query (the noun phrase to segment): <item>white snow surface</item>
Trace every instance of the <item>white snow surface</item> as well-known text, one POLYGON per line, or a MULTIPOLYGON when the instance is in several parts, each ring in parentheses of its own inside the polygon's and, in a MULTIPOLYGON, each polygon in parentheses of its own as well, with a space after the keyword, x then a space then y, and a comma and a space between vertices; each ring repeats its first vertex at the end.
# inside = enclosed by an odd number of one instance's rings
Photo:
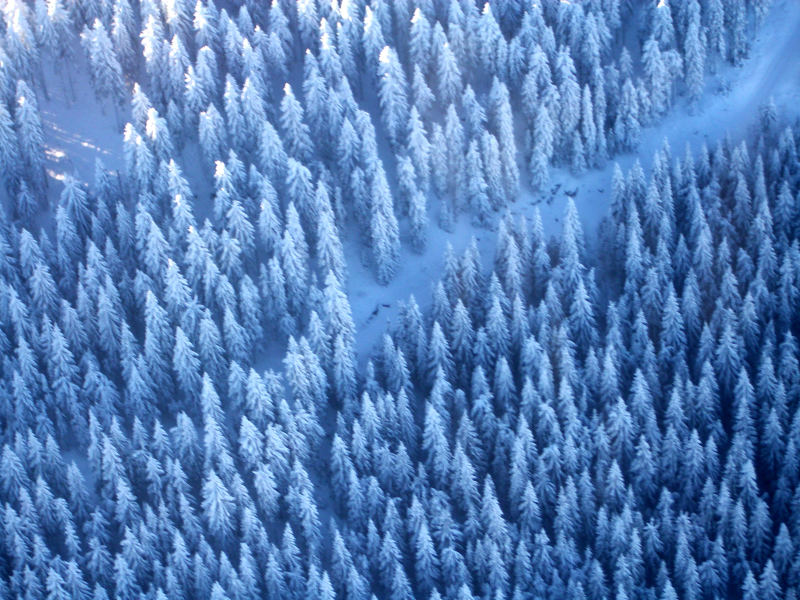
POLYGON ((49 98, 45 98, 41 93, 37 99, 41 115, 45 142, 46 168, 50 179, 51 194, 60 194, 61 186, 58 182, 63 179, 64 174, 74 175, 83 181, 89 182, 93 181, 96 160, 100 159, 107 169, 121 171, 124 165, 122 146, 123 138, 116 114, 110 101, 99 102, 94 94, 89 78, 89 68, 82 49, 76 45, 68 62, 57 61, 44 68, 49 98))
MULTIPOLYGON (((514 215, 531 219, 537 206, 540 210, 546 235, 559 234, 567 193, 573 194, 586 234, 592 235, 609 210, 612 172, 615 161, 626 172, 638 158, 644 167, 667 140, 675 156, 682 156, 687 144, 695 153, 704 142, 711 148, 728 134, 734 140, 745 136, 758 119, 758 108, 772 97, 783 119, 800 117, 800 0, 776 0, 750 51, 749 57, 739 69, 722 65, 716 75, 708 76, 704 94, 695 110, 689 110, 683 98, 679 99, 666 117, 653 126, 643 129, 638 151, 613 157, 603 168, 591 170, 575 176, 563 169, 553 169, 546 194, 533 193, 526 186, 527 172, 520 164, 522 187, 518 200, 507 209, 514 215), (549 192, 558 185, 555 195, 549 192)), ((438 208, 435 202, 429 213, 428 243, 422 255, 411 252, 408 240, 404 238, 399 267, 394 279, 385 287, 376 282, 373 269, 362 262, 363 245, 352 234, 343 240, 348 264, 347 290, 356 326, 359 363, 362 367, 391 323, 397 318, 401 304, 413 294, 423 312, 430 304, 433 287, 441 276, 445 250, 449 242, 459 256, 475 235, 486 267, 494 257, 495 232, 472 226, 469 214, 461 215, 450 233, 436 226, 438 208)), ((47 74, 50 99, 39 98, 45 136, 48 173, 55 179, 72 172, 85 181, 92 181, 95 161, 99 157, 108 169, 122 169, 122 137, 119 124, 109 102, 99 103, 92 92, 83 55, 75 57, 69 75, 63 72, 69 65, 55 64, 47 74)), ((202 215, 202 191, 207 185, 194 160, 184 154, 184 171, 198 197, 197 215, 202 215)), ((285 342, 268 343, 258 366, 280 369, 285 342)), ((61 185, 51 180, 51 195, 60 193, 61 185)))

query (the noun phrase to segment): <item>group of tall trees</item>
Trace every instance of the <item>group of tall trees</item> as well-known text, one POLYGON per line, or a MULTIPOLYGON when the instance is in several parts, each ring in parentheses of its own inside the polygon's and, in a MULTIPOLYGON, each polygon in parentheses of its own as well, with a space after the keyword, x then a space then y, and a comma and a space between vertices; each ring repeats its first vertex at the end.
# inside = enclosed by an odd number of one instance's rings
MULTIPOLYGON (((5 180, 23 218, 32 210, 27 195, 46 186, 41 165, 41 128, 31 94, 15 89, 17 80, 28 81, 47 94, 43 64, 51 59, 68 68, 78 51, 73 34, 79 29, 96 96, 134 118, 126 128, 134 199, 151 187, 171 157, 178 161, 185 144, 200 144, 209 171, 219 161, 239 160, 244 170, 266 178, 281 198, 282 213, 289 198, 299 211, 307 237, 314 238, 312 188, 327 187, 338 221, 356 220, 362 241, 370 248, 376 276, 384 284, 393 277, 400 251, 400 224, 406 225, 413 250, 422 250, 431 208, 445 230, 466 210, 479 225, 491 223, 491 214, 515 199, 521 176, 537 190, 547 185, 549 164, 569 165, 575 172, 604 162, 611 153, 635 149, 642 127, 662 115, 682 92, 694 103, 703 91, 705 72, 723 61, 739 62, 746 54, 749 35, 765 15, 770 0, 695 0, 636 4, 610 0, 574 3, 505 1, 480 5, 468 0, 301 2, 286 0, 236 2, 219 10, 212 0, 141 0, 12 0, 4 4, 4 50, 0 134, 5 152, 23 159, 8 159, 5 180)), ((217 211, 214 228, 225 227, 217 211)), ((207 182, 193 182, 196 194, 207 182)))
POLYGON ((9 0, 2 5, 0 57, 0 160, 4 191, 0 230, 0 598, 67 599, 422 598, 694 599, 795 597, 800 570, 799 353, 798 130, 778 130, 772 109, 762 112, 762 134, 755 146, 724 144, 695 158, 657 152, 649 180, 640 167, 614 177, 614 215, 600 237, 603 262, 595 268, 574 207, 568 206, 562 239, 549 243, 540 224, 500 220, 494 269, 486 275, 474 243, 460 259, 450 252, 428 315, 411 300, 362 376, 356 372, 356 332, 348 298, 344 230, 360 235, 380 283, 392 280, 406 235, 413 251, 424 249, 431 207, 446 230, 463 214, 485 226, 516 197, 521 176, 541 188, 553 163, 581 170, 635 147, 641 126, 663 114, 681 93, 697 101, 708 69, 741 58, 769 2, 710 0, 676 3, 468 1, 290 0, 227 2, 172 0, 9 0), (109 172, 99 161, 91 187, 67 173, 59 185, 47 180, 40 101, 53 83, 43 64, 69 70, 85 54, 96 96, 123 115, 124 172, 109 172), (281 371, 259 368, 266 343, 275 337, 288 340, 281 371))

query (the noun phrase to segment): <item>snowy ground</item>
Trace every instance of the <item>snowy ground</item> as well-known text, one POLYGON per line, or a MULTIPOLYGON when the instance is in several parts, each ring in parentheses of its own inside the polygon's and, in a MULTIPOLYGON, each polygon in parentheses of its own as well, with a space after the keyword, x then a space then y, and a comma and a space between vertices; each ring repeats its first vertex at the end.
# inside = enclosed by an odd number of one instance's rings
POLYGON ((38 99, 45 139, 46 168, 51 180, 51 193, 60 194, 61 188, 59 182, 65 174, 71 174, 86 182, 93 181, 96 159, 100 159, 108 170, 121 170, 123 166, 122 135, 116 114, 110 102, 101 103, 97 101, 89 81, 88 68, 81 48, 75 47, 75 55, 69 59, 69 65, 59 61, 48 66, 45 74, 49 96, 49 100, 42 95, 38 99))
MULTIPOLYGON (((709 148, 728 133, 734 139, 742 136, 757 119, 759 106, 772 97, 781 113, 792 119, 800 115, 800 2, 796 0, 777 0, 751 49, 750 57, 741 68, 723 67, 718 75, 708 78, 707 89, 697 109, 691 114, 681 99, 666 119, 642 132, 641 145, 636 153, 614 157, 625 172, 638 158, 644 166, 667 139, 675 155, 682 156, 687 143, 695 152, 705 140, 709 148), (726 82, 730 91, 724 94, 719 93, 720 82, 726 82)), ((347 287, 357 331, 357 348, 362 365, 380 339, 388 324, 397 317, 400 303, 413 294, 423 310, 429 305, 432 287, 441 275, 446 245, 450 243, 460 255, 474 235, 487 265, 494 255, 494 232, 471 226, 469 215, 462 215, 450 234, 437 228, 435 208, 431 213, 427 247, 422 255, 413 254, 404 242, 397 277, 387 286, 379 286, 370 267, 365 267, 360 258, 362 247, 353 235, 344 240, 349 274, 347 287)), ((82 64, 71 70, 72 83, 62 71, 66 65, 56 65, 48 74, 49 100, 40 98, 48 160, 47 170, 54 179, 60 179, 63 173, 75 173, 85 181, 92 181, 95 158, 100 158, 109 169, 122 168, 122 137, 116 115, 109 103, 99 104, 90 90, 85 61, 80 57, 74 60, 82 64)), ((518 200, 510 209, 513 214, 531 216, 538 205, 547 235, 558 233, 566 199, 565 191, 572 192, 587 234, 593 232, 608 211, 614 160, 601 169, 589 171, 576 178, 564 170, 554 170, 548 190, 559 185, 557 194, 544 196, 523 189, 518 200)), ((284 346, 270 343, 259 365, 279 369, 284 346)), ((186 173, 197 189, 193 169, 189 168, 186 173)), ((51 185, 51 193, 60 193, 60 185, 51 185)))

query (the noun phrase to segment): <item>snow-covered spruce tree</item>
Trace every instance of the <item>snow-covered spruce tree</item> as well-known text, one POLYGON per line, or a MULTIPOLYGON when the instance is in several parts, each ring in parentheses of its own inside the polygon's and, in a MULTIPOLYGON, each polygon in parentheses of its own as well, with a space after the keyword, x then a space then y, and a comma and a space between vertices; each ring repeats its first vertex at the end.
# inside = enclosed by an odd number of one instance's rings
POLYGON ((30 185, 37 193, 41 193, 46 189, 47 183, 45 176, 43 160, 44 136, 37 100, 35 94, 24 80, 19 80, 16 87, 15 106, 15 122, 20 156, 23 166, 23 172, 30 185))
POLYGON ((407 82, 396 53, 391 47, 387 46, 380 51, 378 63, 379 97, 382 117, 390 142, 394 145, 398 145, 406 135, 405 129, 408 117, 407 82))
POLYGON ((371 243, 378 281, 382 284, 387 284, 392 278, 398 265, 399 245, 398 223, 394 213, 392 199, 383 169, 379 167, 373 178, 371 187, 372 199, 370 230, 371 243))
POLYGON ((89 60, 93 84, 98 98, 109 98, 116 109, 126 96, 122 69, 111 40, 102 21, 96 18, 90 30, 88 26, 81 35, 83 44, 89 60))
POLYGON ((4 167, 2 176, 4 185, 7 192, 12 193, 16 192, 21 172, 20 157, 17 138, 11 115, 5 103, 0 103, 0 158, 4 167))
POLYGON ((304 112, 302 106, 295 97, 291 86, 287 82, 283 89, 284 95, 280 105, 280 123, 288 153, 300 161, 308 160, 312 148, 312 144, 308 127, 304 119, 304 112))

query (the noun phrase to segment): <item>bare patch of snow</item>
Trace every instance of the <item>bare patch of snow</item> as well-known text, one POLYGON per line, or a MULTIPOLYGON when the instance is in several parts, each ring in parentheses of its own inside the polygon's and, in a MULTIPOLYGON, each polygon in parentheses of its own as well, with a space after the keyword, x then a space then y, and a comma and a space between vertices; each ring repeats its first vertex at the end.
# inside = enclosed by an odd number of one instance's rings
MULTIPOLYGON (((64 72, 67 66, 59 62, 50 66, 45 76, 49 98, 41 94, 38 100, 45 140, 46 168, 48 175, 54 180, 61 181, 65 174, 75 174, 80 180, 89 182, 93 180, 96 159, 101 159, 107 169, 122 170, 123 162, 121 122, 110 101, 99 102, 94 94, 89 77, 88 66, 81 49, 76 49, 70 60, 69 73, 64 72)), ((51 193, 60 193, 61 185, 51 185, 51 193)))

